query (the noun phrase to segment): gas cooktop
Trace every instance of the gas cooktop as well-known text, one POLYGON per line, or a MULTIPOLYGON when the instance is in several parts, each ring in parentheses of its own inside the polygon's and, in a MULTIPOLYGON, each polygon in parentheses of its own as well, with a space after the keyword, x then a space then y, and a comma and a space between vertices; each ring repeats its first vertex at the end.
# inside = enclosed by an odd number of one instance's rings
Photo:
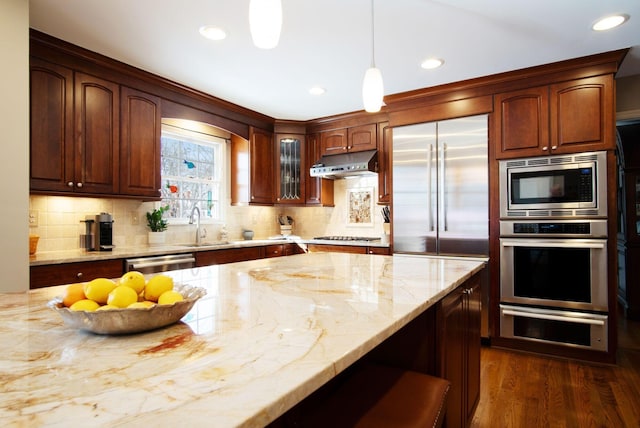
POLYGON ((319 237, 315 237, 312 239, 321 240, 344 241, 376 241, 382 239, 378 237, 372 237, 350 236, 321 236, 319 237))

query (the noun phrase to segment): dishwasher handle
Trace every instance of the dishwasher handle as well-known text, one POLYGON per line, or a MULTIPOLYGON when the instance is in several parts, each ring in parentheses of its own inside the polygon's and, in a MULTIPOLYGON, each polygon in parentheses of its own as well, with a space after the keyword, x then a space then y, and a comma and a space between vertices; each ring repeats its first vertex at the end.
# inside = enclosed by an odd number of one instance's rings
POLYGON ((187 254, 165 256, 147 257, 143 257, 126 260, 126 267, 127 271, 143 271, 147 273, 193 267, 195 266, 195 257, 191 253, 187 254), (160 269, 153 269, 155 268, 162 268, 160 269))
POLYGON ((177 259, 169 261, 165 260, 157 261, 150 261, 134 263, 130 265, 131 269, 135 270, 147 268, 152 267, 167 265, 172 265, 186 263, 195 263, 195 257, 189 257, 191 258, 177 259))

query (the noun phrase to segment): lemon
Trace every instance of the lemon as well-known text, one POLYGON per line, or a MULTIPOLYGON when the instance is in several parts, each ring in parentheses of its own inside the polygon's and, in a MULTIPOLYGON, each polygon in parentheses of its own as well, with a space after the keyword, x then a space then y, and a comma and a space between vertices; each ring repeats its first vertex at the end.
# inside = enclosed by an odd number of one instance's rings
POLYGON ((111 291, 116 287, 116 283, 110 279, 102 278, 98 278, 87 282, 84 286, 84 293, 87 299, 91 299, 100 304, 104 304, 107 303, 108 296, 111 291))
POLYGON ((66 286, 65 291, 63 295, 63 302, 64 306, 69 307, 74 303, 80 300, 86 299, 84 292, 84 283, 77 283, 75 284, 71 284, 66 286))
POLYGON ((98 309, 100 305, 96 302, 93 300, 87 299, 83 299, 77 301, 71 305, 69 309, 75 311, 94 311, 98 309))
POLYGON ((146 280, 144 276, 141 272, 135 271, 131 271, 125 273, 120 279, 118 284, 120 285, 127 286, 135 290, 138 295, 144 290, 145 286, 146 280))
POLYGON ((119 285, 112 290, 108 295, 107 304, 113 306, 120 308, 124 308, 135 302, 137 302, 138 296, 135 290, 127 286, 119 285))
POLYGON ((99 311, 106 310, 119 309, 119 307, 107 304, 105 305, 101 306, 95 310, 99 311))
POLYGON ((156 303, 149 301, 139 301, 133 303, 126 307, 129 308, 140 308, 144 309, 152 307, 156 303))
POLYGON ((171 290, 163 293, 162 293, 158 299, 158 304, 163 305, 170 305, 183 300, 185 299, 183 297, 179 292, 171 290))
POLYGON ((173 289, 173 278, 163 274, 159 274, 149 279, 145 287, 144 296, 146 300, 157 302, 159 297, 165 292, 173 289))

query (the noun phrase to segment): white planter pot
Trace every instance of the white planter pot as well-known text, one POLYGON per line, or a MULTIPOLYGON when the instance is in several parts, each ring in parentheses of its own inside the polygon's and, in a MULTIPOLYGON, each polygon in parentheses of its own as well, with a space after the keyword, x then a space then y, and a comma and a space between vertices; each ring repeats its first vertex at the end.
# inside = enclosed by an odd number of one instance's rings
POLYGON ((161 231, 163 232, 148 232, 148 244, 151 246, 165 245, 166 234, 165 231, 161 231))

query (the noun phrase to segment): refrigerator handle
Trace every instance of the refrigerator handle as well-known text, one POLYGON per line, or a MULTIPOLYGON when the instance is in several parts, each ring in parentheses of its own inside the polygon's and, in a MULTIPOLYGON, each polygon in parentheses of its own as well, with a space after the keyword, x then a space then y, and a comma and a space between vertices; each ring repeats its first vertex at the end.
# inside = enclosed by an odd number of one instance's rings
MULTIPOLYGON (((429 192, 432 192, 432 176, 433 148, 434 150, 433 144, 429 144, 429 150, 427 174, 428 180, 427 187, 429 190, 429 192)), ((432 196, 430 193, 427 198, 428 202, 429 228, 430 231, 434 231, 434 217, 432 200, 432 196)))
POLYGON ((442 214, 443 224, 443 231, 448 231, 447 206, 448 208, 447 197, 446 168, 445 170, 446 163, 446 153, 447 147, 446 143, 442 143, 441 164, 440 170, 441 174, 441 196, 442 214))

